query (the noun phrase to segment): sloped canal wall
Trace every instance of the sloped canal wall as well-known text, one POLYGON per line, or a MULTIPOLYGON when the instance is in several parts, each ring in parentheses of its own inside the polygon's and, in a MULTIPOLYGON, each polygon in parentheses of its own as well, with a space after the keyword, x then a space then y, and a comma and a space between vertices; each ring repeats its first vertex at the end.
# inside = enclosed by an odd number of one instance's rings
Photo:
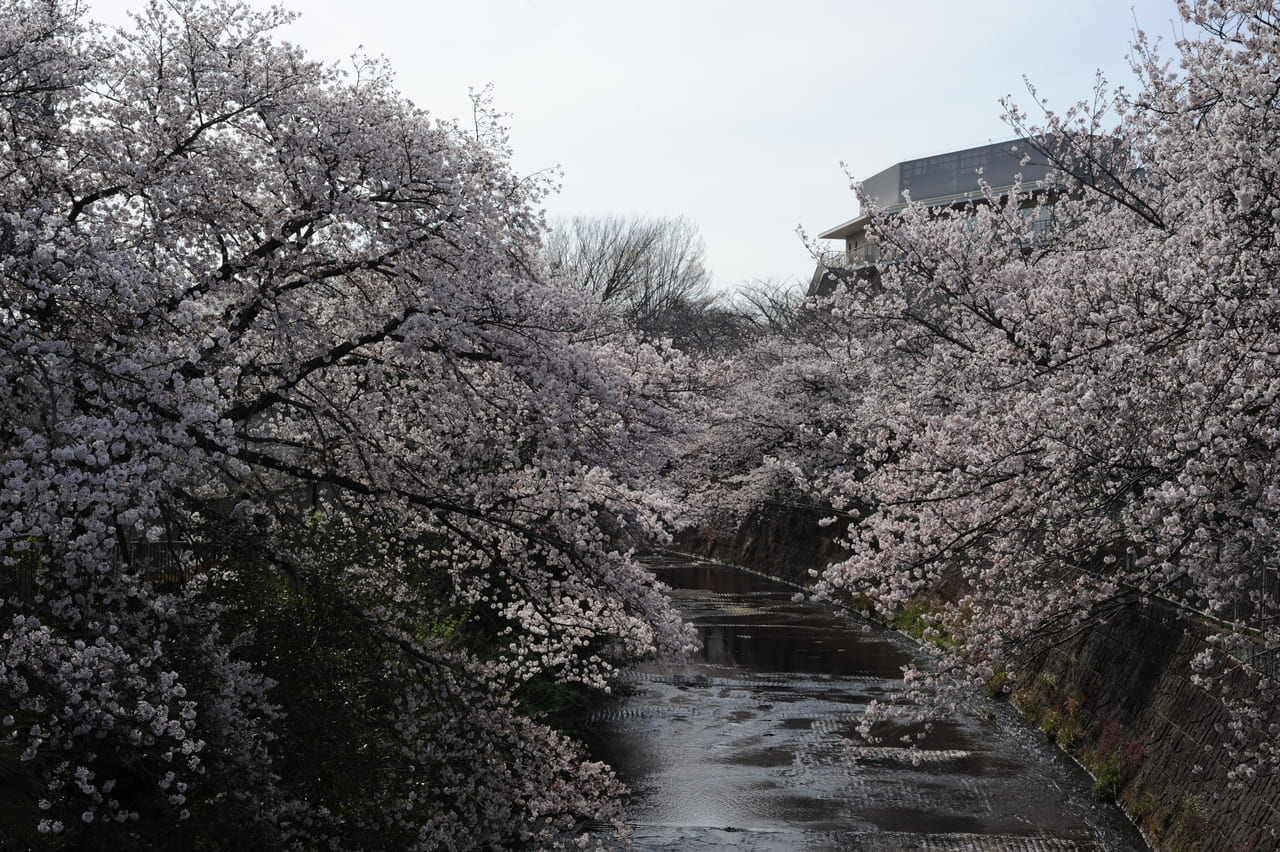
POLYGON ((683 531, 676 536, 674 546, 678 550, 709 559, 722 561, 788 581, 804 585, 812 581, 811 570, 820 571, 830 562, 840 559, 842 550, 818 523, 827 514, 821 508, 797 499, 773 501, 756 508, 741 523, 731 527, 703 526, 683 531))
POLYGON ((1178 852, 1262 852, 1280 849, 1280 776, 1256 777, 1237 790, 1228 786, 1229 764, 1223 746, 1228 717, 1220 704, 1191 681, 1191 660, 1207 646, 1208 629, 1163 606, 1151 605, 1122 611, 1109 622, 1053 650, 1027 672, 1012 696, 1024 715, 1096 774, 1099 792, 1116 797, 1155 850, 1178 852))
MULTIPOLYGON (((1205 647, 1209 629, 1160 604, 1128 609, 1103 624, 1051 649, 1027 666, 1010 686, 1013 702, 1028 720, 1092 773, 1098 797, 1115 798, 1157 852, 1275 852, 1280 849, 1280 775, 1258 776, 1239 788, 1229 787, 1224 746, 1226 715, 1219 704, 1191 681, 1190 660, 1205 647)), ((810 572, 840 557, 840 549, 818 521, 825 514, 820 507, 780 502, 760 508, 735 529, 690 529, 676 538, 675 546, 686 552, 742 566, 794 582, 810 582, 810 572)), ((1280 722, 1280 708, 1270 710, 1280 722)))

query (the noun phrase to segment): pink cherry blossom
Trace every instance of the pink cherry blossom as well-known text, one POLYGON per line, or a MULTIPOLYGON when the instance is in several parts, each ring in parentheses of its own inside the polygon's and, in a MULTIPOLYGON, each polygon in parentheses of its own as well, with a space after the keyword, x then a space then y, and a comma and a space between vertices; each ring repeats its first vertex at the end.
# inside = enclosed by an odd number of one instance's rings
POLYGON ((813 488, 858 511, 839 525, 849 555, 821 577, 818 594, 892 615, 913 598, 945 584, 959 594, 932 622, 954 641, 933 681, 985 679, 1002 667, 1016 678, 1022 655, 1086 629, 1122 608, 1157 601, 1211 627, 1218 650, 1197 660, 1197 681, 1221 700, 1232 718, 1219 758, 1239 781, 1280 768, 1275 687, 1280 648, 1280 408, 1279 290, 1280 128, 1274 106, 1280 18, 1269 1, 1180 2, 1189 29, 1170 65, 1140 32, 1131 55, 1142 89, 1110 92, 1101 81, 1094 98, 1035 126, 1015 106, 1006 107, 1028 158, 1047 159, 1056 171, 1042 186, 1024 186, 960 208, 874 212, 873 235, 891 259, 874 279, 854 279, 826 305, 827 315, 858 343, 855 358, 832 369, 859 375, 840 401, 844 460, 832 470, 828 450, 793 463, 813 488), (1053 227, 1046 239, 1023 210, 1050 204, 1053 227))
POLYGON ((523 842, 550 849, 583 819, 613 819, 621 785, 575 743, 524 714, 516 696, 535 677, 606 688, 616 667, 639 656, 687 648, 692 636, 628 548, 659 535, 676 507, 662 473, 685 426, 681 360, 620 333, 599 334, 601 306, 546 274, 539 259, 541 185, 510 172, 504 132, 481 97, 473 129, 434 121, 397 94, 382 63, 361 59, 347 72, 318 64, 271 34, 288 16, 219 0, 149 3, 126 34, 89 26, 71 0, 0 0, 0 553, 6 578, 0 616, 0 693, 5 742, 39 780, 50 814, 31 829, 132 846, 136 831, 176 831, 187 818, 238 826, 271 848, 496 848, 523 842), (377 731, 393 784, 377 805, 340 813, 304 793, 277 744, 294 708, 281 704, 271 662, 249 654, 261 637, 245 599, 230 599, 249 563, 296 591, 326 581, 356 624, 394 695, 351 713, 377 731), (427 630, 458 614, 505 641, 481 654, 427 630))

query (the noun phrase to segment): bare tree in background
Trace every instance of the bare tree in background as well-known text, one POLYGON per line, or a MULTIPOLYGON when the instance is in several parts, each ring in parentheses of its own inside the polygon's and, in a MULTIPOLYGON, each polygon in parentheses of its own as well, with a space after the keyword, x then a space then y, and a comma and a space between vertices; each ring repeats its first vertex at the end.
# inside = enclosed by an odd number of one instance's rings
POLYGON ((720 355, 735 353, 763 334, 799 335, 814 319, 804 308, 804 293, 793 281, 759 280, 740 286, 737 292, 714 292, 709 271, 705 267, 705 248, 696 225, 684 217, 668 219, 612 216, 560 219, 546 240, 545 251, 550 270, 569 283, 591 292, 613 308, 623 320, 649 338, 666 338, 687 354, 720 355))
POLYGON ((709 300, 710 275, 705 266, 705 247, 696 226, 686 218, 648 219, 637 217, 610 216, 606 217, 576 217, 558 222, 547 240, 546 249, 550 268, 614 307, 643 331, 656 331, 666 324, 662 319, 673 312, 684 313, 690 307, 709 300))
POLYGON ((804 291, 795 280, 758 279, 739 286, 734 299, 734 308, 754 330, 755 334, 788 334, 796 332, 812 311, 806 311, 804 291))

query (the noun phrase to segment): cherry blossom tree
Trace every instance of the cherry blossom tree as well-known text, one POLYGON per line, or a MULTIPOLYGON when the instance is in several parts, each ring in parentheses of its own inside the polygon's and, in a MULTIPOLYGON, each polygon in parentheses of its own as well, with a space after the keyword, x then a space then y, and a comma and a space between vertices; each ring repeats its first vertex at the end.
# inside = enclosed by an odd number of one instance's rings
POLYGON ((627 337, 595 335, 602 308, 580 291, 549 284, 538 259, 540 187, 510 173, 502 130, 480 109, 475 133, 432 120, 397 95, 385 66, 366 60, 344 75, 270 36, 288 16, 219 0, 151 2, 128 33, 107 33, 85 22, 73 0, 0 0, 0 592, 0 759, 15 762, 36 786, 32 825, 12 828, 19 842, 74 849, 246 844, 257 848, 432 849, 555 847, 581 820, 613 817, 618 782, 532 714, 524 688, 539 680, 604 688, 617 663, 688 646, 691 635, 626 548, 660 532, 673 506, 658 477, 681 430, 677 359, 627 337))
POLYGON ((747 293, 738 309, 749 332, 742 347, 698 361, 698 387, 705 406, 699 418, 706 426, 692 433, 683 446, 678 473, 689 509, 688 521, 720 535, 731 533, 754 514, 777 504, 810 499, 800 488, 807 472, 833 469, 845 463, 848 400, 861 394, 866 374, 860 363, 861 341, 826 311, 804 309, 802 295, 764 287, 747 293))
POLYGON ((1280 16, 1270 1, 1179 2, 1180 13, 1200 32, 1177 42, 1176 69, 1139 32, 1132 55, 1142 90, 1132 95, 1100 86, 1095 99, 1035 126, 1012 106, 1007 118, 1032 144, 1025 153, 1053 160, 1052 194, 1026 186, 960 210, 938 212, 915 205, 894 216, 876 213, 875 234, 892 258, 874 285, 854 283, 832 299, 831 309, 862 341, 869 373, 862 393, 848 400, 848 451, 863 463, 816 475, 813 483, 857 519, 842 525, 850 555, 825 573, 818 593, 889 615, 944 582, 962 591, 933 621, 951 639, 941 672, 984 680, 1005 668, 1016 678, 1021 652, 1082 630, 1120 608, 1159 598, 1216 625, 1217 648, 1198 659, 1200 683, 1220 697, 1233 716, 1223 756, 1239 781, 1280 769, 1274 687, 1280 644, 1279 349, 1280 124, 1275 107, 1280 16), (1046 240, 1025 210, 1052 202, 1053 233, 1046 240))

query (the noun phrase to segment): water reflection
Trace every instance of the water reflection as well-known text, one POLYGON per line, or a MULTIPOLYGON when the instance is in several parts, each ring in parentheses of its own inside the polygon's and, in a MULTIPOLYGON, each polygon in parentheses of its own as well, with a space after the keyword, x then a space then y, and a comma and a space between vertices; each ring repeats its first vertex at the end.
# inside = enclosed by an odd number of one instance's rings
POLYGON ((910 658, 903 650, 887 642, 863 638, 849 632, 820 628, 798 629, 789 625, 751 625, 711 623, 698 623, 698 629, 704 643, 703 657, 706 662, 750 671, 800 673, 846 676, 898 677, 910 658))
POLYGON ((792 603, 794 589, 782 583, 727 566, 710 563, 681 563, 658 566, 657 576, 676 591, 676 598, 703 638, 702 662, 762 673, 802 673, 832 676, 898 678, 911 656, 905 648, 876 634, 861 632, 846 621, 812 605, 792 603))
POLYGON ((685 617, 696 625, 705 645, 695 660, 639 666, 631 675, 633 692, 598 715, 596 750, 636 792, 631 805, 637 850, 750 849, 760 850, 1037 849, 1120 852, 1144 848, 1116 812, 1102 810, 1090 800, 1088 782, 1031 740, 1020 739, 1024 730, 998 709, 969 707, 930 729, 882 725, 880 743, 865 743, 856 732, 863 708, 869 700, 889 700, 902 688, 901 671, 916 647, 898 635, 866 631, 819 608, 792 601, 793 589, 782 583, 711 563, 670 561, 653 566, 685 617))
POLYGON ((683 561, 679 562, 666 561, 651 563, 656 575, 674 589, 708 591, 723 595, 775 595, 784 600, 790 600, 795 591, 794 587, 776 580, 718 563, 683 561))

